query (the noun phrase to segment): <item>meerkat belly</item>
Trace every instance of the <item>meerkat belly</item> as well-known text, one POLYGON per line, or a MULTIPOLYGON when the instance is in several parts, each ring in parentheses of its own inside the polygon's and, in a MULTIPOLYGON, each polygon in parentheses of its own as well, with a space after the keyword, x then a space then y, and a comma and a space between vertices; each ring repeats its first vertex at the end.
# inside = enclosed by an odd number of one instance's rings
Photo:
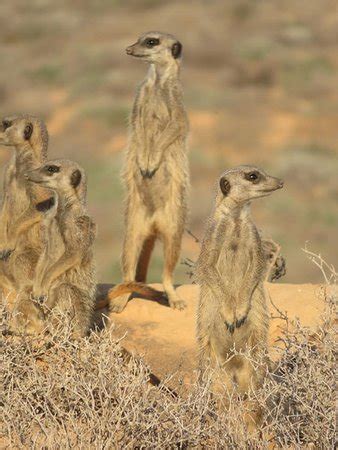
POLYGON ((244 279, 245 275, 250 268, 254 255, 253 253, 254 249, 250 242, 243 240, 234 240, 224 247, 221 253, 217 266, 218 270, 221 275, 225 285, 233 285, 234 281, 236 281, 236 288, 239 288, 242 280, 244 279))
POLYGON ((151 180, 140 177, 137 177, 138 191, 145 206, 151 215, 160 210, 163 211, 170 207, 173 202, 178 205, 181 205, 182 199, 185 198, 184 194, 185 186, 184 182, 178 179, 178 174, 171 173, 171 167, 165 160, 151 180))
POLYGON ((239 329, 237 329, 230 335, 224 323, 221 319, 215 321, 210 333, 210 343, 213 350, 222 360, 226 360, 237 352, 245 351, 249 342, 251 343, 253 337, 256 339, 257 334, 256 329, 257 328, 255 323, 248 319, 247 323, 239 329))

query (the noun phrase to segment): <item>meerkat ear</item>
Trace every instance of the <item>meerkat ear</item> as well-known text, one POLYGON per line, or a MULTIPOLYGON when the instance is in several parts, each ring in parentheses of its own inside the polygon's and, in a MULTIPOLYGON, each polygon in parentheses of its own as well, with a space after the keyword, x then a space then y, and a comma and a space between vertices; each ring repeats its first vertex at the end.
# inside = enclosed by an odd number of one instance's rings
POLYGON ((220 188, 224 196, 227 196, 229 194, 231 186, 229 181, 224 177, 223 176, 220 180, 220 188))
POLYGON ((79 185, 81 181, 82 175, 80 171, 78 169, 74 171, 71 176, 71 185, 75 188, 77 188, 79 185))
POLYGON ((32 123, 28 123, 25 127, 24 132, 24 138, 25 140, 29 140, 33 132, 33 127, 32 123))
POLYGON ((179 58, 181 56, 182 50, 182 44, 178 41, 173 44, 171 49, 172 55, 174 58, 175 59, 179 58))

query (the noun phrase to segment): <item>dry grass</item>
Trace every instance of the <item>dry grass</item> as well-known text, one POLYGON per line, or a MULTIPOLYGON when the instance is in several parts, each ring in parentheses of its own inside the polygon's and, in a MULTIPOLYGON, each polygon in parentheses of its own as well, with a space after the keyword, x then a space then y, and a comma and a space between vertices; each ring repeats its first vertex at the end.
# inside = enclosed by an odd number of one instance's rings
POLYGON ((165 387, 167 380, 159 388, 149 384, 149 369, 143 361, 128 357, 109 329, 94 333, 78 342, 71 342, 67 326, 43 340, 29 338, 25 336, 12 336, 7 333, 8 318, 3 307, 1 329, 3 330, 2 349, 3 354, 1 415, 2 419, 2 448, 9 448, 172 448, 269 448, 313 446, 317 448, 332 448, 334 436, 334 367, 333 296, 324 292, 328 307, 322 325, 315 335, 298 323, 288 323, 290 329, 284 337, 278 364, 266 378, 263 388, 245 400, 229 394, 229 408, 220 411, 207 386, 195 386, 186 395, 174 397, 165 387), (264 421, 257 435, 247 434, 242 412, 249 411, 253 404, 265 410, 264 421))

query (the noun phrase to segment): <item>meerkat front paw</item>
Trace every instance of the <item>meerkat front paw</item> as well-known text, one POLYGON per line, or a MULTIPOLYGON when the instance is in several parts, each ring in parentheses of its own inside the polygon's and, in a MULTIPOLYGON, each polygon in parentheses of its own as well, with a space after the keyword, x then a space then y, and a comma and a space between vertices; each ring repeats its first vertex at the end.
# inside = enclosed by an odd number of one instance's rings
POLYGON ((47 298, 47 295, 45 294, 38 294, 40 295, 33 296, 33 300, 38 303, 41 304, 45 303, 47 298))
POLYGON ((110 311, 114 313, 121 313, 125 308, 128 302, 130 295, 131 294, 125 294, 110 300, 110 304, 109 302, 110 307, 110 311))
POLYGON ((140 170, 141 174, 144 179, 150 179, 154 176, 158 169, 159 168, 151 169, 141 169, 140 167, 140 170))
POLYGON ((158 167, 152 169, 148 169, 148 178, 150 179, 154 176, 158 169, 158 167))
POLYGON ((233 334, 235 329, 235 324, 233 323, 229 323, 226 321, 224 321, 225 325, 227 329, 230 333, 231 334, 233 334))
POLYGON ((15 249, 2 249, 4 250, 0 250, 0 260, 5 261, 7 261, 10 257, 14 250, 15 249))
POLYGON ((47 298, 47 294, 45 293, 43 288, 39 287, 34 287, 31 294, 31 300, 41 305, 46 302, 47 298))
POLYGON ((240 328, 245 322, 247 318, 246 314, 245 316, 241 317, 241 318, 236 320, 235 324, 236 328, 240 328))

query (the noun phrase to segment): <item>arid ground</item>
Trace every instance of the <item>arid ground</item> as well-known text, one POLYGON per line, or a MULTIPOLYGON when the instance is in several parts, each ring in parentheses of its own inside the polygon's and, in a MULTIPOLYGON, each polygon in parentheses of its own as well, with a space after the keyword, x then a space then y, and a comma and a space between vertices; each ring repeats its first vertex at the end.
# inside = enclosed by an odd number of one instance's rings
MULTIPOLYGON (((110 314, 110 321, 105 318, 109 313, 103 310, 97 313, 97 322, 100 323, 100 318, 108 325, 112 325, 116 337, 123 338, 123 345, 135 355, 141 355, 155 373, 162 379, 171 374, 183 379, 186 389, 195 379, 197 364, 197 345, 195 337, 195 329, 196 325, 195 312, 197 307, 198 285, 183 285, 178 288, 179 295, 186 300, 188 307, 183 312, 172 310, 167 304, 136 298, 130 301, 123 313, 119 314, 110 314)), ((280 356, 279 348, 283 347, 282 339, 293 321, 300 320, 301 325, 310 329, 314 335, 318 327, 322 326, 325 307, 324 299, 326 291, 333 292, 333 287, 329 288, 324 286, 307 284, 299 285, 267 283, 268 305, 271 318, 269 334, 269 350, 271 358, 277 360, 280 356), (284 320, 284 315, 288 317, 289 323, 284 320)), ((161 285, 153 286, 162 289, 161 285)), ((104 285, 101 292, 105 292, 104 285)))
MULTIPOLYGON (((50 135, 50 156, 76 159, 89 173, 89 209, 100 227, 96 248, 99 278, 103 282, 116 282, 120 279, 119 260, 123 230, 123 192, 120 181, 120 172, 126 140, 127 120, 136 87, 147 69, 140 61, 127 56, 123 50, 143 31, 157 29, 174 33, 185 46, 182 74, 186 104, 191 123, 190 152, 192 190, 189 228, 197 237, 202 237, 204 222, 212 207, 213 189, 216 178, 225 168, 242 163, 254 163, 285 179, 285 189, 253 206, 257 223, 264 232, 282 244, 288 267, 283 283, 314 283, 322 281, 320 272, 307 259, 301 249, 307 241, 310 248, 337 266, 335 236, 338 220, 337 198, 338 102, 337 85, 338 18, 336 1, 292 0, 275 1, 223 0, 203 1, 109 0, 93 1, 14 0, 0 2, 0 115, 18 112, 33 113, 47 119, 50 135)), ((196 259, 199 247, 187 233, 183 240, 182 258, 196 259)), ((158 246, 152 262, 149 281, 160 281, 162 255, 158 246)), ((175 275, 177 283, 189 283, 186 266, 180 264, 175 275)), ((1 147, 0 162, 2 167, 10 157, 9 149, 1 147)))

